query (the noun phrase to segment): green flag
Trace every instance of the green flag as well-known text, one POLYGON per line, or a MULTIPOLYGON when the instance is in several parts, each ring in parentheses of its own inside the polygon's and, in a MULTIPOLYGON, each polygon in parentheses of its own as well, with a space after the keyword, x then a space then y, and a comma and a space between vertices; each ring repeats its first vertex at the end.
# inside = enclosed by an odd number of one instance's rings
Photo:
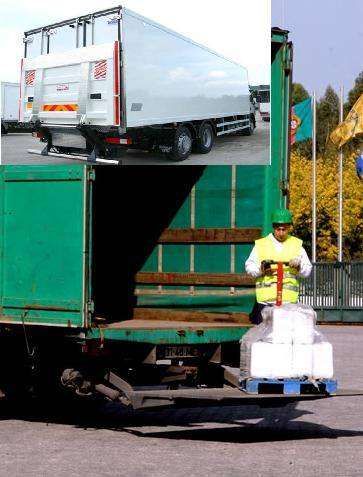
POLYGON ((308 139, 312 138, 312 102, 310 97, 292 107, 291 114, 291 144, 308 139))

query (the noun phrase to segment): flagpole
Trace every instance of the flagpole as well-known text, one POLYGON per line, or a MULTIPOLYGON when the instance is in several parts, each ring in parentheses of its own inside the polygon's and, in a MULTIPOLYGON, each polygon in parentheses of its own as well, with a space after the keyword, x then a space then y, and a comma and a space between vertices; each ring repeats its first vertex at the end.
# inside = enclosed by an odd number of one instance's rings
POLYGON ((316 94, 314 90, 312 99, 313 115, 313 119, 312 142, 312 260, 315 264, 316 260, 316 227, 317 223, 316 216, 316 94))
MULTIPOLYGON (((339 153, 339 185, 338 200, 339 204, 338 235, 338 261, 342 263, 343 257, 343 151, 341 146, 339 153)), ((344 92, 344 88, 342 85, 340 88, 340 123, 344 122, 343 121, 343 114, 344 92)))
POLYGON ((316 93, 317 92, 313 91, 312 106, 313 114, 312 137, 312 261, 314 265, 313 268, 313 306, 316 306, 317 288, 316 271, 316 267, 315 265, 317 257, 316 256, 316 233, 317 221, 316 214, 317 210, 316 185, 316 93))

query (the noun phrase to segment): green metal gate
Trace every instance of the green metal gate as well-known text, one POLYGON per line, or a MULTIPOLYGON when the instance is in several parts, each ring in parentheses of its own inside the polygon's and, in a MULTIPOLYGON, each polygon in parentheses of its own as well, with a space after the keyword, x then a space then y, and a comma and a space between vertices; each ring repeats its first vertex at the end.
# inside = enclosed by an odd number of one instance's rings
POLYGON ((318 312, 318 320, 326 322, 363 322, 363 262, 337 262, 329 263, 319 262, 313 264, 313 269, 310 277, 301 281, 300 292, 300 301, 310 305, 318 312))

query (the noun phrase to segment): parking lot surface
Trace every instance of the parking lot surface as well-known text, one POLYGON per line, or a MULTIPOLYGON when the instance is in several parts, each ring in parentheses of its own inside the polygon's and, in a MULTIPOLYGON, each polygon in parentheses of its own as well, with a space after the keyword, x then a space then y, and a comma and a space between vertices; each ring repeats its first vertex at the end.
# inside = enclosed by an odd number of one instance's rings
MULTIPOLYGON (((353 395, 299 403, 277 408, 262 408, 255 406, 201 408, 140 412, 127 412, 109 403, 90 415, 85 406, 75 412, 57 405, 52 412, 42 410, 35 412, 25 408, 9 410, 4 406, 0 423, 0 439, 1 475, 52 476, 181 476, 220 476, 235 477, 244 475, 263 476, 361 476, 363 467, 363 397, 353 395)), ((336 375, 341 388, 363 390, 363 326, 325 326, 320 328, 334 346, 336 375)))
MULTIPOLYGON (((119 159, 123 165, 220 165, 240 164, 243 165, 264 165, 269 164, 269 159, 270 123, 265 122, 258 120, 256 130, 252 136, 242 136, 232 135, 217 138, 215 146, 209 154, 192 154, 186 161, 180 162, 174 162, 167 159, 167 156, 155 153, 149 153, 142 151, 130 150, 123 152, 119 159)), ((37 139, 32 137, 30 133, 10 133, 2 137, 2 149, 1 156, 2 164, 23 164, 68 163, 68 159, 41 156, 28 154, 27 149, 33 149, 40 150, 45 146, 37 139)))

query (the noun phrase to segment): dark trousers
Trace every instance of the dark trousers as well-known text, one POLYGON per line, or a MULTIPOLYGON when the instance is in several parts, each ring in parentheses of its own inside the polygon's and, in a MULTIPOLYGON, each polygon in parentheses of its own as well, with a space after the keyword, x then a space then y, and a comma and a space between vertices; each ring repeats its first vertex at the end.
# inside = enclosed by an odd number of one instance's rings
POLYGON ((261 312, 268 305, 260 303, 259 304, 256 300, 253 307, 253 308, 249 316, 251 323, 257 325, 261 323, 263 321, 261 312))

